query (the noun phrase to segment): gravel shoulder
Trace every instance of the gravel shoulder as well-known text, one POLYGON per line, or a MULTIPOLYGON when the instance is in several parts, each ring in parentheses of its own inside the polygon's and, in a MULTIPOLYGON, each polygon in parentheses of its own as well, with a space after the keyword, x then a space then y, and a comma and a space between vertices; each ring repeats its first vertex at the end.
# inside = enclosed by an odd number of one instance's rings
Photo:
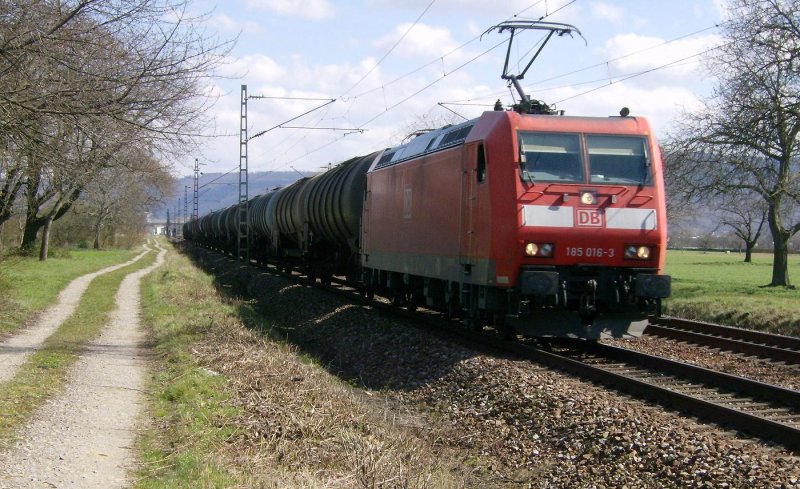
POLYGON ((123 281, 116 295, 117 308, 100 336, 93 341, 69 374, 63 394, 49 401, 36 412, 33 419, 23 430, 17 443, 6 453, 0 454, 0 488, 28 488, 61 487, 99 488, 124 487, 126 480, 126 471, 132 464, 131 449, 136 433, 136 426, 144 399, 143 389, 147 367, 147 353, 142 347, 144 335, 140 325, 140 299, 139 282, 142 277, 163 263, 166 251, 160 248, 155 264, 130 274, 123 281))

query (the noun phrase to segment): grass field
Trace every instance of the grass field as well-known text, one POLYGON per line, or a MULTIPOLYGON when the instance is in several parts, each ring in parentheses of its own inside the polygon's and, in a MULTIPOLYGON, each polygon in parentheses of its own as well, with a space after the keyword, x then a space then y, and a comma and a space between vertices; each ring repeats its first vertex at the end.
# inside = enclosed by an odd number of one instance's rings
POLYGON ((14 331, 32 316, 54 302, 60 291, 73 279, 111 265, 124 262, 141 252, 141 247, 131 250, 73 250, 61 257, 50 258, 44 263, 35 258, 5 257, 0 262, 0 335, 14 331))
MULTIPOLYGON (((670 250, 667 255, 665 273, 672 276, 672 296, 665 302, 665 314, 707 320, 730 325, 760 329, 783 334, 800 335, 800 288, 790 289, 782 287, 763 287, 771 281, 772 265, 772 254, 754 254, 752 263, 744 263, 742 254, 732 253, 681 251, 670 250)), ((789 278, 795 282, 800 281, 800 256, 792 255, 789 260, 789 278)))

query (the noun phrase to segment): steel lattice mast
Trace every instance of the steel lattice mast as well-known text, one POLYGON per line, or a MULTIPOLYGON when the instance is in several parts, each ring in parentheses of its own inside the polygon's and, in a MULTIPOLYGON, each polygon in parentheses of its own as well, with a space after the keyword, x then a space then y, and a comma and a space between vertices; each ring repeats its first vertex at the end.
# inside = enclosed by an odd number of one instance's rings
POLYGON ((247 147, 248 143, 247 130, 247 85, 241 85, 240 135, 239 183, 239 202, 237 215, 238 227, 237 254, 238 259, 249 263, 249 230, 248 207, 248 166, 247 147))

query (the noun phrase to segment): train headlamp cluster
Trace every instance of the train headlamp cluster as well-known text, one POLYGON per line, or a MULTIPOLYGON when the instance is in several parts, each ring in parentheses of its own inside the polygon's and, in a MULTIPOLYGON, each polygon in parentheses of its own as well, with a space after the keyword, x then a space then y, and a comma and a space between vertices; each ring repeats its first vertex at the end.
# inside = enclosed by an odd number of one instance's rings
POLYGON ((649 259, 651 255, 651 251, 650 247, 641 245, 628 245, 625 247, 624 254, 625 258, 630 259, 634 259, 645 260, 649 259))
POLYGON ((580 200, 581 204, 586 205, 590 205, 595 204, 597 200, 596 198, 596 194, 592 192, 582 192, 580 196, 580 200))
POLYGON ((524 252, 526 256, 537 257, 548 257, 552 256, 553 252, 553 245, 550 243, 536 243, 530 242, 525 245, 524 252))

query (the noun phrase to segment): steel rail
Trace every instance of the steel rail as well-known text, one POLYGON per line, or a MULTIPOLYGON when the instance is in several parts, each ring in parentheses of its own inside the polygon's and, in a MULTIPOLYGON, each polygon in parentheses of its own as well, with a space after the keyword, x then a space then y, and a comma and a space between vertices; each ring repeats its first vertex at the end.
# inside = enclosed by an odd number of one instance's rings
MULTIPOLYGON (((544 365, 599 383, 616 390, 654 401, 666 407, 713 421, 717 424, 795 449, 800 449, 800 426, 794 426, 726 405, 680 392, 579 360, 523 342, 506 340, 499 334, 478 333, 468 329, 453 321, 446 321, 437 315, 421 311, 415 312, 397 308, 385 303, 359 298, 376 308, 434 326, 438 330, 453 334, 481 346, 512 353, 544 365)), ((693 381, 723 391, 778 404, 790 411, 800 419, 800 392, 777 386, 635 351, 584 340, 562 340, 555 343, 577 346, 583 351, 650 369, 659 373, 693 381)), ((344 295, 351 293, 340 288, 347 284, 337 284, 340 286, 326 287, 344 295)))
POLYGON ((757 331, 731 327, 709 323, 669 317, 650 319, 650 324, 644 329, 644 334, 652 335, 689 342, 705 346, 716 347, 735 352, 796 364, 800 364, 800 338, 773 334, 757 331))
POLYGON ((584 350, 610 358, 657 370, 662 373, 667 373, 724 389, 733 390, 748 396, 780 403, 788 407, 796 409, 800 408, 800 391, 790 389, 690 364, 611 345, 585 342, 582 346, 584 350))
MULTIPOLYGON (((432 314, 420 314, 392 307, 388 304, 380 303, 377 308, 417 320, 454 334, 469 341, 501 351, 509 352, 536 362, 604 385, 613 389, 656 402, 666 407, 713 421, 717 424, 795 449, 800 449, 800 427, 787 424, 723 404, 673 390, 663 386, 620 373, 535 346, 516 341, 504 340, 502 336, 471 331, 452 321, 446 321, 432 314)), ((704 368, 630 350, 588 341, 577 340, 560 343, 578 345, 585 351, 680 378, 691 380, 719 390, 779 404, 796 414, 800 419, 800 392, 704 368)))

